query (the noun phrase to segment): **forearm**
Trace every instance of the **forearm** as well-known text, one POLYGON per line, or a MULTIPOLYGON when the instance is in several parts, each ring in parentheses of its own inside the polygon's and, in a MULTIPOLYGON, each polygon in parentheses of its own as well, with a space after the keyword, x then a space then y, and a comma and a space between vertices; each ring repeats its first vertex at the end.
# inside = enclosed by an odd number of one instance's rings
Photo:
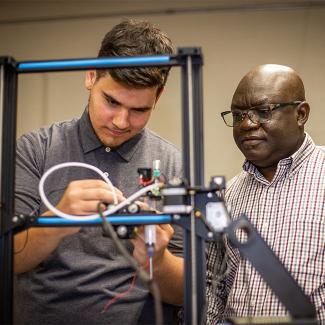
MULTIPOLYGON (((81 227, 64 227, 56 228, 33 228, 28 231, 28 237, 25 231, 15 236, 14 242, 15 248, 14 269, 15 273, 21 273, 26 272, 34 268, 51 254, 57 247, 62 239, 67 236, 77 233, 81 227)), ((56 207, 57 209, 66 213, 79 216, 93 214, 97 212, 97 206, 99 201, 109 202, 113 202, 113 195, 111 189, 108 184, 101 180, 91 179, 74 181, 69 184, 64 194, 56 207)), ((118 201, 121 202, 124 198, 121 192, 117 189, 115 189, 118 201)), ((48 211, 41 216, 51 216, 54 212, 48 211)))
POLYGON ((166 249, 162 258, 159 262, 154 265, 154 278, 157 282, 160 290, 162 300, 167 303, 175 305, 182 305, 183 301, 183 284, 184 266, 184 262, 183 258, 174 255, 166 249))
POLYGON ((27 231, 24 231, 16 235, 14 239, 14 249, 15 253, 14 260, 14 272, 18 274, 26 272, 32 269, 49 256, 55 249, 60 242, 61 238, 57 236, 59 229, 57 228, 32 228, 27 231))
MULTIPOLYGON (((32 228, 15 235, 14 240, 14 272, 18 274, 30 271, 38 265, 50 255, 57 247, 63 238, 68 235, 77 232, 80 228, 70 227, 72 228, 58 227, 41 227, 39 228, 32 228)), ((51 215, 51 212, 47 212, 42 215, 44 216, 51 215)))

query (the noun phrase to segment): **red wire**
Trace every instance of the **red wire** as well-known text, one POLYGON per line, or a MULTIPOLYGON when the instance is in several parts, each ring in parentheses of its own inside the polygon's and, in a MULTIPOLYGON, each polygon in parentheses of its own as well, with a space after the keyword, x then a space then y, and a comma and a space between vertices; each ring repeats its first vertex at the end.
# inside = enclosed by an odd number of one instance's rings
POLYGON ((110 299, 105 305, 103 310, 102 313, 106 312, 110 306, 112 304, 126 295, 132 291, 134 287, 136 278, 137 278, 137 272, 135 272, 131 283, 129 288, 125 291, 116 295, 115 297, 110 299))
MULTIPOLYGON (((106 312, 110 306, 111 305, 119 299, 120 299, 132 291, 134 287, 137 276, 137 272, 135 272, 131 283, 129 288, 125 291, 116 295, 116 296, 110 299, 105 305, 103 309, 102 313, 106 312)), ((149 262, 147 259, 147 262, 145 266, 144 267, 146 270, 149 266, 149 262)))

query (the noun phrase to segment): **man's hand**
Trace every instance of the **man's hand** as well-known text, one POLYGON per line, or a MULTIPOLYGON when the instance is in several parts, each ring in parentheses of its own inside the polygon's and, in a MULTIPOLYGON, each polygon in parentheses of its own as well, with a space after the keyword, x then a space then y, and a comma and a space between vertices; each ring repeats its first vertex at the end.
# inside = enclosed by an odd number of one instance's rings
MULTIPOLYGON (((105 182, 101 180, 96 180, 90 179, 86 180, 74 181, 69 184, 63 196, 57 206, 59 210, 69 214, 80 215, 84 215, 93 214, 97 213, 97 206, 99 201, 102 201, 106 203, 114 203, 112 188, 105 182)), ((118 203, 126 199, 124 197, 120 190, 114 187, 118 203)))
MULTIPOLYGON (((174 229, 168 224, 162 224, 160 225, 156 225, 156 240, 153 258, 153 277, 158 284, 163 301, 170 304, 181 305, 183 300, 183 279, 184 267, 183 258, 173 255, 167 248, 168 245, 174 233, 174 229)), ((148 267, 148 255, 144 235, 144 226, 141 227, 137 228, 136 235, 132 242, 134 245, 134 250, 133 255, 141 267, 148 267)))
MULTIPOLYGON (((59 210, 65 213, 80 216, 84 215, 97 214, 98 202, 102 201, 106 203, 114 203, 112 188, 105 182, 101 180, 90 179, 88 180, 71 181, 56 207, 59 210)), ((63 229, 59 227, 61 237, 78 232, 81 227, 67 227, 63 229)), ((125 199, 121 191, 114 187, 118 203, 125 199)), ((53 215, 52 211, 47 211, 44 215, 48 216, 53 215)))
MULTIPOLYGON (((21 273, 26 272, 34 268, 51 254, 56 248, 64 237, 79 232, 80 227, 53 227, 45 228, 33 228, 29 230, 28 237, 26 231, 15 235, 14 245, 15 251, 20 253, 15 255, 14 268, 16 273, 21 273)), ((113 195, 112 188, 105 182, 101 180, 81 180, 71 182, 64 193, 56 208, 65 213, 80 216, 85 215, 96 214, 98 202, 101 201, 108 203, 113 203, 113 195)), ((121 191, 115 188, 117 199, 119 203, 125 199, 121 191)), ((51 211, 46 211, 42 216, 51 216, 55 214, 51 211)))
MULTIPOLYGON (((156 241, 154 250, 153 259, 154 270, 159 267, 159 266, 163 261, 163 257, 166 249, 174 233, 173 228, 168 224, 163 224, 159 225, 156 225, 156 241)), ((148 261, 148 256, 147 249, 144 236, 144 225, 135 229, 135 238, 131 240, 134 246, 133 257, 138 261, 139 265, 143 267, 147 265, 148 261)))

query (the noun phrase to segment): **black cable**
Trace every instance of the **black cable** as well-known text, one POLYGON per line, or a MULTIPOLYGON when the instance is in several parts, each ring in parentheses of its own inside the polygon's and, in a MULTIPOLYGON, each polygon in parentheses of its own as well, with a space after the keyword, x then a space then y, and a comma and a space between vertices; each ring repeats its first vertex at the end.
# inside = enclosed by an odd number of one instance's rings
POLYGON ((138 274, 139 277, 144 283, 148 288, 152 295, 154 299, 156 325, 163 325, 163 319, 162 306, 161 302, 160 293, 157 283, 149 277, 148 273, 141 269, 136 261, 129 253, 117 235, 112 225, 106 219, 103 214, 103 208, 104 202, 98 202, 97 209, 99 214, 103 221, 102 223, 102 227, 104 235, 108 236, 112 239, 115 244, 118 251, 122 255, 128 260, 132 267, 138 274))

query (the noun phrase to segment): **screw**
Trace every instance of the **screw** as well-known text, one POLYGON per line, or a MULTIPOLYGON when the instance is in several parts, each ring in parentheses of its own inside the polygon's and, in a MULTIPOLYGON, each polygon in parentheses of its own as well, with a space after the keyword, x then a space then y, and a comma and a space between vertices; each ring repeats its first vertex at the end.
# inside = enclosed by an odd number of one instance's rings
POLYGON ((178 214, 175 214, 173 217, 174 220, 180 220, 181 218, 182 217, 178 214))
POLYGON ((15 216, 12 218, 12 222, 17 223, 19 220, 20 219, 16 216, 15 216))

